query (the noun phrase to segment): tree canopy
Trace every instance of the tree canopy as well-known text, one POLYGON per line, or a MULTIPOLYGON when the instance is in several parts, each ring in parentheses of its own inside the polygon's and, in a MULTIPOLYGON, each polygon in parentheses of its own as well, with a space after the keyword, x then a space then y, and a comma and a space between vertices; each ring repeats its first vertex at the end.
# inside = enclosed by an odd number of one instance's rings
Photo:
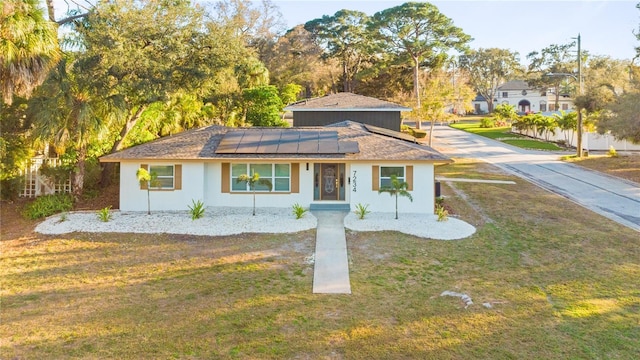
POLYGON ((429 3, 408 2, 399 6, 387 9, 374 14, 371 27, 377 34, 382 43, 382 48, 400 58, 405 58, 412 62, 413 70, 413 91, 416 98, 417 107, 420 108, 419 72, 422 65, 433 69, 441 67, 447 58, 447 53, 452 50, 464 51, 471 37, 454 25, 452 20, 440 12, 437 7, 429 3))
POLYGON ((459 66, 468 73, 469 83, 472 88, 486 100, 489 112, 493 112, 493 101, 498 86, 507 81, 512 79, 517 75, 521 74, 521 66, 518 60, 518 53, 505 49, 492 48, 486 49, 481 48, 477 50, 471 50, 460 57, 459 66))
POLYGON ((9 105, 12 103, 14 95, 25 97, 29 97, 35 88, 45 80, 50 70, 57 64, 61 56, 57 36, 57 25, 44 17, 44 10, 40 9, 38 0, 4 0, 1 5, 0 28, 0 77, 0 87, 3 102, 9 105))

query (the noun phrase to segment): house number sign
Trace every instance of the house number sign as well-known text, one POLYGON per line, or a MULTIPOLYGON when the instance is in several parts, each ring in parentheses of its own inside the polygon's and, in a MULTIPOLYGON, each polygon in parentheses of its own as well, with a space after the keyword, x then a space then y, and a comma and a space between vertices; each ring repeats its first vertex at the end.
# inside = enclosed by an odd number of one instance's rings
POLYGON ((357 171, 354 170, 353 172, 352 179, 352 188, 353 192, 356 192, 357 188, 356 179, 356 175, 357 171))

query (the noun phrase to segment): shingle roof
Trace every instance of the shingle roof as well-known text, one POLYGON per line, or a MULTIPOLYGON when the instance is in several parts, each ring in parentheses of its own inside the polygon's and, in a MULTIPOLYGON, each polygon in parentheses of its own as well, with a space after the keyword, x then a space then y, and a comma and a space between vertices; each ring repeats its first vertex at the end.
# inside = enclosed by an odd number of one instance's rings
POLYGON ((532 88, 523 80, 512 80, 503 84, 496 89, 502 91, 517 90, 528 90, 532 88))
POLYGON ((285 110, 294 111, 410 111, 413 109, 393 103, 370 97, 344 92, 340 93, 332 94, 317 98, 303 100, 285 107, 285 110))
MULTIPOLYGON (((133 147, 101 157, 100 162, 116 162, 132 160, 202 160, 245 159, 291 159, 318 160, 327 159, 365 161, 392 161, 397 160, 422 161, 438 163, 449 163, 451 160, 428 146, 369 131, 363 124, 350 121, 346 121, 323 127, 301 127, 289 128, 293 130, 306 131, 312 130, 317 131, 337 132, 339 141, 354 141, 358 143, 358 153, 302 154, 271 154, 267 153, 241 154, 230 154, 216 153, 217 148, 225 134, 230 131, 237 131, 237 128, 231 128, 219 126, 211 126, 187 131, 133 147)), ((263 131, 267 128, 246 128, 245 131, 263 131)))

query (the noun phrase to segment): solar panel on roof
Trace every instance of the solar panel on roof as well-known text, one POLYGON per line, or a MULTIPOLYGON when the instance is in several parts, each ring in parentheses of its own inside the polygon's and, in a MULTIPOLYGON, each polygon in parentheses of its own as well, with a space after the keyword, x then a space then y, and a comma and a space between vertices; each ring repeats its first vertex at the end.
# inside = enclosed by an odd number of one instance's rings
POLYGON ((225 134, 219 145, 216 150, 217 153, 235 153, 238 146, 244 134, 243 132, 239 131, 230 131, 225 134))
POLYGON ((363 124, 366 129, 370 132, 376 134, 391 137, 396 139, 403 140, 410 142, 415 143, 416 141, 415 137, 404 133, 395 131, 388 129, 374 126, 365 124, 363 124))
POLYGON ((338 140, 338 131, 278 129, 260 129, 256 128, 231 131, 227 132, 221 141, 215 152, 219 154, 336 154, 355 153, 359 152, 358 146, 357 142, 343 142, 338 140))
POLYGON ((242 139, 237 148, 236 153, 245 153, 247 154, 256 153, 259 145, 261 141, 263 133, 261 132, 249 132, 245 130, 244 135, 242 139))
POLYGON ((298 149, 298 145, 300 137, 298 133, 290 130, 283 130, 281 136, 280 142, 276 151, 276 153, 288 153, 290 154, 297 153, 298 149))

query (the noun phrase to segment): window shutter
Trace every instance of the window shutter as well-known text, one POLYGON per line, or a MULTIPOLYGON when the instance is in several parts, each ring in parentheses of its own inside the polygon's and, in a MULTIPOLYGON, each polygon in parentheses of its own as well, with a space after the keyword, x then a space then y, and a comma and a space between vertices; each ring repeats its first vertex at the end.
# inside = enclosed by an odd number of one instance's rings
POLYGON ((408 185, 407 190, 409 191, 413 191, 413 166, 406 166, 405 173, 406 171, 405 177, 405 181, 407 184, 408 185))
POLYGON ((372 190, 374 191, 378 191, 379 189, 380 182, 379 177, 379 166, 372 166, 372 190))
POLYGON ((221 166, 221 192, 224 193, 230 193, 230 163, 222 163, 221 166))
POLYGON ((182 188, 182 165, 178 164, 177 163, 174 167, 174 189, 177 190, 181 190, 182 188))
MULTIPOLYGON (((143 190, 147 190, 148 186, 148 183, 146 182, 140 182, 140 189, 143 190)), ((149 171, 149 165, 147 164, 141 164, 140 167, 141 168, 147 170, 145 171, 149 171)))
POLYGON ((290 177, 291 185, 291 193, 299 193, 299 170, 300 164, 298 163, 292 163, 291 166, 291 174, 290 172, 291 179, 290 177))

